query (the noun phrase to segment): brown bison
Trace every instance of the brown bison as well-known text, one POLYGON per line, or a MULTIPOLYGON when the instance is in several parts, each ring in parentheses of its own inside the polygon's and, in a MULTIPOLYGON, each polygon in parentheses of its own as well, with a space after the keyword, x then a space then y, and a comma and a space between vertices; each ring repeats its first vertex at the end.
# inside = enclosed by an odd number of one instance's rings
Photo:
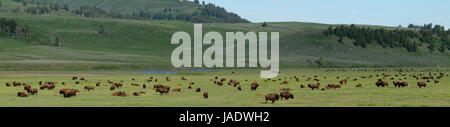
POLYGON ((79 90, 68 89, 69 90, 65 90, 63 93, 63 97, 66 98, 71 98, 72 96, 76 96, 76 95, 78 91, 79 90))
POLYGON ((341 80, 340 83, 342 85, 348 84, 347 83, 347 79, 343 79, 345 80, 341 80))
POLYGON ((48 88, 50 86, 46 84, 44 84, 40 86, 40 90, 43 90, 48 88))
POLYGON ((56 86, 53 84, 49 84, 51 85, 48 85, 47 89, 49 90, 53 90, 56 86))
POLYGON ((13 83, 12 83, 14 87, 21 86, 22 84, 22 83, 14 81, 13 83))
POLYGON ((9 83, 5 83, 6 87, 10 87, 12 85, 9 83))
POLYGON ((114 96, 118 96, 125 97, 129 96, 129 95, 122 91, 117 91, 119 92, 115 92, 111 95, 114 96))
POLYGON ((361 85, 360 83, 355 86, 357 87, 362 87, 362 83, 361 85))
POLYGON ((329 84, 326 86, 330 89, 342 88, 341 87, 341 85, 339 84, 329 84))
POLYGON ((197 92, 201 92, 201 88, 198 88, 194 91, 197 92))
POLYGON ((120 88, 123 86, 122 83, 114 83, 113 86, 120 88))
POLYGON ((173 92, 181 92, 181 88, 176 88, 171 91, 173 92))
POLYGON ((381 87, 379 86, 384 87, 388 87, 388 83, 384 81, 380 81, 379 79, 379 81, 375 83, 377 87, 381 87))
POLYGON ((408 85, 408 83, 406 82, 399 82, 393 81, 394 88, 395 87, 399 87, 397 88, 403 87, 407 87, 408 85))
POLYGON ((110 88, 111 92, 113 90, 115 90, 115 88, 116 88, 113 84, 110 88))
POLYGON ((270 101, 271 99, 272 103, 273 103, 278 100, 279 100, 280 96, 279 95, 275 93, 273 93, 265 95, 266 105, 269 99, 270 101))
POLYGON ((164 93, 167 95, 169 93, 170 89, 165 88, 161 87, 163 88, 158 88, 157 87, 156 92, 158 92, 162 95, 164 93))
POLYGON ((300 88, 306 88, 306 86, 304 85, 300 85, 300 88))
POLYGON ((101 85, 101 82, 97 82, 96 85, 97 87, 101 85))
POLYGON ((24 92, 18 92, 17 95, 19 97, 28 97, 28 95, 24 92))
POLYGON ((29 85, 25 85, 24 88, 24 90, 27 90, 31 88, 31 86, 29 85))
POLYGON ((207 99, 208 99, 208 92, 204 92, 203 95, 204 98, 207 99))
POLYGON ((94 90, 96 88, 93 86, 86 86, 83 88, 89 91, 94 90))
POLYGON ((319 89, 320 83, 316 83, 318 84, 308 84, 308 88, 311 88, 312 90, 317 89, 319 89))
POLYGON ((280 93, 281 99, 281 101, 284 97, 287 101, 289 98, 294 99, 294 95, 291 93, 287 91, 284 91, 280 93))
POLYGON ((38 89, 34 88, 29 88, 28 90, 27 88, 27 93, 31 93, 29 94, 34 95, 38 93, 38 89))
POLYGON ((79 77, 76 76, 72 77, 72 80, 77 80, 78 78, 79 77))
POLYGON ((133 95, 136 96, 141 96, 143 94, 147 94, 145 92, 141 91, 139 92, 134 92, 133 95))
POLYGON ((238 91, 241 91, 242 90, 241 86, 239 86, 237 87, 238 91))
POLYGON ((426 85, 426 82, 417 82, 417 86, 418 84, 419 88, 426 87, 427 83, 426 85))

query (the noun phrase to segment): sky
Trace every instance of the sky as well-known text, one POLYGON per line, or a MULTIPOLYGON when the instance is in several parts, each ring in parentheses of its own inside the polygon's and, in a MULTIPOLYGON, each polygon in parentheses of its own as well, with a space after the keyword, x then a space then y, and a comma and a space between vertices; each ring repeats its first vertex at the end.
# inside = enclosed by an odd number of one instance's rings
POLYGON ((331 24, 361 24, 374 25, 395 26, 402 25, 404 27, 411 23, 421 25, 430 23, 444 25, 447 30, 450 26, 450 0, 200 0, 200 2, 212 3, 223 7, 229 11, 236 13, 252 22, 283 22, 287 21, 306 22, 313 22, 331 24))

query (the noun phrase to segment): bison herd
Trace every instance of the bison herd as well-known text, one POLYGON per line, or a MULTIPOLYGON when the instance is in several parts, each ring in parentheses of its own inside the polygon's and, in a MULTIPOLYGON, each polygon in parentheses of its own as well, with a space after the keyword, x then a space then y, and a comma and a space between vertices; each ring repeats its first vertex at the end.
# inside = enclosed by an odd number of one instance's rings
MULTIPOLYGON (((278 82, 279 85, 298 84, 300 89, 307 88, 314 90, 319 90, 323 91, 340 89, 347 85, 355 82, 357 88, 363 87, 362 83, 357 83, 363 79, 369 79, 373 78, 374 84, 377 87, 389 87, 388 79, 392 81, 392 85, 397 88, 403 88, 408 87, 408 82, 404 81, 408 78, 411 78, 417 80, 417 86, 420 88, 426 87, 430 83, 438 84, 440 79, 447 75, 443 73, 435 74, 431 73, 427 74, 416 74, 407 76, 407 74, 401 73, 390 75, 383 73, 374 75, 365 75, 357 77, 348 77, 344 78, 337 76, 336 78, 338 81, 334 83, 330 83, 322 87, 320 82, 328 81, 327 80, 326 76, 323 77, 315 75, 307 78, 305 74, 301 78, 297 76, 286 77, 275 79, 265 79, 264 82, 278 82), (303 84, 299 84, 302 80, 303 77, 307 81, 315 82, 316 83, 303 84)), ((216 76, 210 79, 212 85, 217 85, 218 88, 223 88, 225 84, 238 91, 242 91, 242 84, 247 84, 251 91, 256 91, 261 85, 256 81, 250 81, 247 78, 241 85, 241 82, 233 79, 220 78, 216 76)), ((279 100, 285 100, 294 99, 293 88, 281 88, 279 93, 270 93, 265 95, 265 103, 271 102, 274 103, 279 100)), ((143 80, 149 84, 154 82, 153 89, 158 95, 167 95, 171 92, 184 92, 180 87, 171 89, 171 86, 159 83, 157 78, 149 77, 150 78, 143 80)), ((30 84, 14 81, 5 83, 6 87, 18 87, 23 86, 25 92, 20 90, 17 94, 18 97, 28 97, 30 95, 38 95, 38 88, 33 88, 30 84)), ((83 87, 87 92, 94 91, 98 87, 108 85, 110 91, 114 91, 123 87, 125 81, 114 82, 107 79, 107 84, 102 84, 102 82, 96 82, 95 85, 87 85, 83 87)), ((50 81, 39 81, 39 90, 52 90, 58 87, 63 87, 67 82, 61 82, 61 85, 57 85, 58 83, 50 81)), ((60 88, 59 93, 62 97, 67 98, 75 97, 81 90, 69 88, 60 88)), ((80 84, 88 81, 87 78, 74 76, 72 79, 74 84, 80 84)), ((187 89, 193 89, 195 82, 189 81, 186 77, 181 76, 180 80, 185 81, 188 85, 187 89)), ((125 91, 117 91, 112 93, 112 96, 125 97, 129 96, 125 91)), ((146 84, 131 83, 129 87, 139 87, 143 89, 148 89, 146 84)), ((131 94, 134 96, 141 96, 147 93, 143 91, 138 91, 131 94)), ((209 93, 203 90, 203 99, 209 99, 209 93)), ((196 88, 192 91, 198 93, 202 92, 202 88, 196 88)), ((169 82, 172 81, 169 77, 165 77, 165 81, 169 82)), ((135 77, 130 79, 132 82, 136 81, 135 77)), ((181 84, 176 85, 181 86, 181 84)))

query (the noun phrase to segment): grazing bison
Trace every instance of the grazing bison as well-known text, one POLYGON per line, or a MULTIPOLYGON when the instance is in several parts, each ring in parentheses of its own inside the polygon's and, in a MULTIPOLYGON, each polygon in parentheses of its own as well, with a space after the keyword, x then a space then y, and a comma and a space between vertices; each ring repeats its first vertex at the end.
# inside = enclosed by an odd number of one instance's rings
POLYGON ((51 85, 48 85, 47 89, 49 90, 53 90, 55 87, 55 85, 53 84, 49 84, 51 85))
POLYGON ((72 77, 72 80, 77 80, 78 78, 79 77, 76 76, 72 77))
POLYGON ((287 85, 288 83, 288 81, 285 81, 280 84, 284 85, 287 85))
POLYGON ((388 83, 384 81, 379 80, 379 81, 375 83, 377 87, 381 87, 379 86, 384 87, 388 87, 388 83))
POLYGON ((306 88, 306 86, 304 85, 300 85, 300 88, 306 88))
POLYGON ((83 88, 89 91, 94 90, 96 88, 93 86, 86 86, 83 88))
POLYGON ((280 96, 279 95, 275 93, 273 93, 265 95, 266 105, 269 99, 270 101, 271 99, 272 103, 273 103, 278 100, 279 100, 280 96))
POLYGON ((355 86, 357 87, 362 87, 362 83, 361 85, 360 83, 355 86))
POLYGON ((158 92, 162 95, 164 93, 167 95, 168 94, 170 90, 166 88, 165 88, 161 87, 163 88, 158 88, 157 87, 156 92, 158 92))
POLYGON ((29 94, 34 95, 38 93, 38 90, 35 88, 29 88, 28 90, 27 88, 27 93, 31 93, 29 94))
POLYGON ((69 89, 70 90, 65 90, 63 93, 63 97, 66 98, 71 98, 72 96, 76 96, 77 90, 69 89))
POLYGON ((143 87, 145 90, 147 88, 146 84, 143 84, 142 88, 143 87))
POLYGON ((239 86, 237 87, 238 91, 241 91, 242 90, 241 86, 239 86))
POLYGON ((188 89, 192 89, 192 85, 190 85, 189 84, 188 89))
POLYGON ((181 92, 181 88, 176 88, 171 91, 173 92, 181 92))
POLYGON ((49 85, 45 84, 44 84, 40 86, 40 90, 43 90, 49 87, 49 85))
POLYGON ((5 83, 6 87, 10 87, 12 85, 9 83, 5 83))
POLYGON ((198 88, 194 91, 197 92, 201 92, 201 88, 198 88))
POLYGON ((280 93, 281 99, 281 101, 284 97, 286 101, 287 100, 290 99, 288 98, 294 99, 294 95, 291 93, 287 91, 284 91, 280 93))
POLYGON ((426 87, 427 83, 426 85, 426 82, 417 82, 417 86, 418 84, 419 88, 426 87))
POLYGON ((311 88, 312 90, 317 89, 319 89, 320 83, 316 83, 318 84, 308 84, 308 88, 311 88))
POLYGON ((136 96, 141 96, 143 94, 147 94, 145 92, 141 91, 139 92, 134 92, 133 95, 136 96))
POLYGON ((208 92, 204 92, 203 95, 204 98, 207 99, 208 99, 208 92))
POLYGON ((116 87, 121 88, 123 86, 122 83, 114 83, 113 85, 116 87))
POLYGON ((29 85, 25 85, 24 88, 24 90, 27 90, 31 88, 31 86, 29 85))
POLYGON ((22 83, 14 81, 13 83, 12 83, 14 87, 21 86, 22 84, 22 83))
POLYGON ((348 84, 347 83, 347 79, 343 79, 345 80, 341 80, 340 83, 342 85, 348 84))
POLYGON ((339 84, 329 84, 326 86, 330 89, 342 88, 341 87, 341 85, 339 84))
POLYGON ((157 84, 156 85, 155 84, 153 88, 155 89, 164 87, 163 86, 162 84, 157 84))
POLYGON ((406 82, 397 82, 393 81, 394 88, 395 87, 399 87, 397 88, 403 87, 407 87, 408 85, 408 83, 406 82))
POLYGON ((125 97, 129 96, 129 95, 122 91, 120 91, 113 93, 112 96, 118 96, 125 97))
POLYGON ((19 97, 28 97, 28 95, 24 92, 18 92, 17 95, 19 97))
POLYGON ((115 90, 115 88, 116 88, 113 84, 110 88, 111 92, 113 90, 115 90))
POLYGON ((101 82, 97 82, 96 85, 96 86, 100 86, 101 84, 101 82))

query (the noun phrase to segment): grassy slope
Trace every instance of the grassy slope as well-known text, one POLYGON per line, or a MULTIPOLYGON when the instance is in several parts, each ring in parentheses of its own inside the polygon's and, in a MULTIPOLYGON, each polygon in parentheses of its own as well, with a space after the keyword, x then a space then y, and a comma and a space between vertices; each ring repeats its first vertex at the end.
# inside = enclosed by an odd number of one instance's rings
MULTIPOLYGON (((86 18, 64 14, 51 14, 36 16, 21 14, 13 14, 6 12, 14 6, 22 5, 8 0, 3 3, 0 16, 18 20, 19 24, 28 24, 32 32, 33 41, 28 41, 0 38, 0 70, 86 70, 109 69, 125 69, 150 68, 171 69, 170 54, 177 45, 170 45, 170 37, 177 31, 185 31, 193 35, 193 24, 175 21, 161 21, 114 19, 98 19, 86 18), (60 48, 50 46, 54 37, 62 37, 64 47, 60 48), (101 24, 105 26, 108 33, 107 37, 101 38, 97 33, 101 24)), ((398 66, 406 65, 411 66, 448 66, 450 62, 448 55, 437 53, 429 53, 425 47, 421 47, 421 53, 409 53, 404 49, 385 49, 371 44, 367 49, 352 46, 348 40, 345 45, 338 44, 333 37, 325 37, 320 33, 329 26, 324 24, 293 22, 279 22, 277 23, 268 23, 268 27, 261 27, 259 23, 237 24, 204 24, 204 31, 217 31, 222 33, 233 31, 251 31, 280 32, 280 50, 281 66, 288 68, 317 66, 310 62, 322 57, 326 60, 326 65, 331 67, 369 65, 398 66)))

